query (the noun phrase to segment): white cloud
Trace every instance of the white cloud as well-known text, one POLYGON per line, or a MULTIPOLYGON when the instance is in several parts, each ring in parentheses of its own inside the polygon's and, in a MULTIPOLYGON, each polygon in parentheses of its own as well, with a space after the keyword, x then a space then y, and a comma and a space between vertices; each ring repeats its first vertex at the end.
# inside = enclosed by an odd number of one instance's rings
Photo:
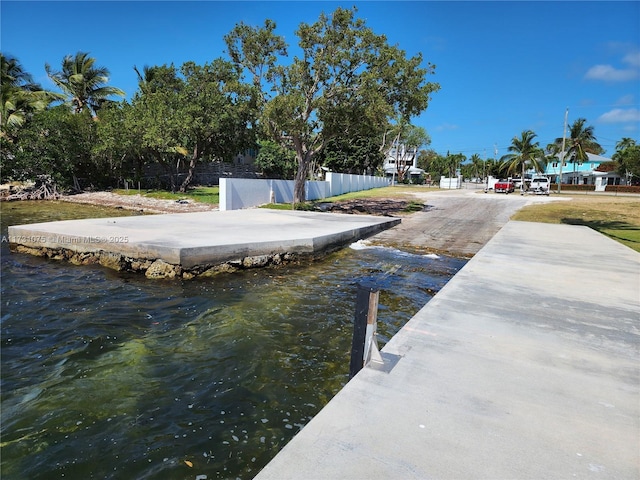
POLYGON ((617 105, 621 105, 619 106, 628 105, 633 105, 635 102, 635 97, 633 94, 629 94, 621 97, 614 103, 617 105))
POLYGON ((623 59, 624 62, 632 66, 639 67, 640 67, 640 51, 636 52, 635 52, 627 54, 623 59))
POLYGON ((445 123, 440 125, 439 125, 436 127, 435 128, 436 131, 449 131, 458 129, 459 127, 458 125, 445 123))
POLYGON ((605 113, 601 115, 597 120, 604 123, 617 123, 636 122, 640 122, 640 110, 635 108, 625 109, 616 108, 605 113))
POLYGON ((595 65, 589 69, 585 75, 585 78, 593 80, 599 80, 616 82, 619 81, 628 81, 639 77, 639 71, 635 69, 617 69, 610 65, 595 65))

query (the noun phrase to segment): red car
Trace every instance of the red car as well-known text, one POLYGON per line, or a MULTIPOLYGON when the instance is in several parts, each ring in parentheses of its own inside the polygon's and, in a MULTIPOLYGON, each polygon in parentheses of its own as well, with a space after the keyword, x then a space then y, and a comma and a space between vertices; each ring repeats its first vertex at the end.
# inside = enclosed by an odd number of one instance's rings
POLYGON ((515 188, 514 183, 510 180, 501 180, 497 182, 496 182, 494 187, 494 191, 497 193, 504 193, 506 194, 514 192, 515 188))

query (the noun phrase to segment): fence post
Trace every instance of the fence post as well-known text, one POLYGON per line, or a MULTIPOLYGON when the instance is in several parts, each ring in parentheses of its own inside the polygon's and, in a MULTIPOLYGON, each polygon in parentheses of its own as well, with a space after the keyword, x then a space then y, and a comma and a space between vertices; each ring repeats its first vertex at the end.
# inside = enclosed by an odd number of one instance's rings
POLYGON ((354 377, 363 367, 370 357, 373 349, 377 352, 377 344, 374 337, 377 314, 379 291, 376 287, 369 285, 363 285, 359 284, 358 287, 355 312, 350 364, 350 379, 354 377), (367 343, 368 348, 364 348, 367 343))

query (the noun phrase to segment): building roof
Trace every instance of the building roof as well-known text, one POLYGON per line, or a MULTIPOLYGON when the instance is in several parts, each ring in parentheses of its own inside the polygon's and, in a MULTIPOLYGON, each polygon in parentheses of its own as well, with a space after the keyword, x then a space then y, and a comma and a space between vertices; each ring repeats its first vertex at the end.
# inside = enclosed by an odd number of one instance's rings
POLYGON ((590 162, 599 162, 601 163, 613 161, 611 160, 613 159, 602 156, 586 152, 590 162))

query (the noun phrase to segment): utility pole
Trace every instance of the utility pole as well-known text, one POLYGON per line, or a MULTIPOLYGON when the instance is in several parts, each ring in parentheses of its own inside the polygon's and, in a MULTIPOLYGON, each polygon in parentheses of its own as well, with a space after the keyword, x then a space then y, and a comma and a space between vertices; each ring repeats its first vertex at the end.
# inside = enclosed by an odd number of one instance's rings
POLYGON ((562 169, 564 161, 565 156, 566 136, 567 125, 568 117, 568 112, 569 110, 567 106, 564 120, 563 137, 561 154, 559 174, 558 187, 558 193, 561 193, 562 173, 562 169))
POLYGON ((486 184, 486 160, 487 162, 486 148, 484 149, 483 158, 483 180, 486 184))

